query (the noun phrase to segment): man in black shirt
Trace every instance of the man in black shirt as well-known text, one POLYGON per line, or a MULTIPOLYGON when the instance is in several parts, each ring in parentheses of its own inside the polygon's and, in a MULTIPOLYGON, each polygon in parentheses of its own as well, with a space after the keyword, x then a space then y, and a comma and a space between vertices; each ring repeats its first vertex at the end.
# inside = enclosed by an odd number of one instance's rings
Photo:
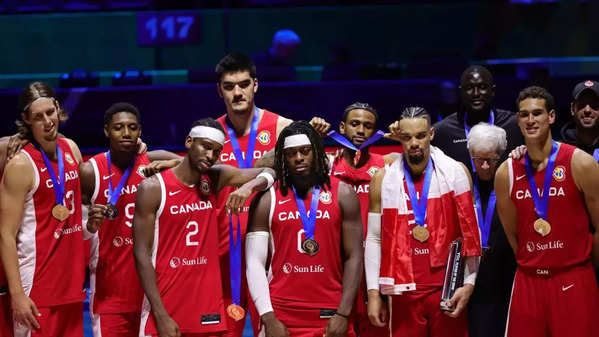
POLYGON ((431 144, 439 148, 450 157, 463 163, 473 172, 469 153, 466 145, 467 135, 470 128, 481 122, 492 124, 503 128, 507 134, 507 150, 501 158, 502 161, 507 158, 507 153, 523 143, 522 135, 517 125, 515 114, 506 110, 493 108, 493 101, 495 94, 495 85, 491 73, 485 68, 481 66, 471 66, 464 71, 461 77, 459 86, 461 101, 461 109, 457 112, 434 124, 435 136, 431 144))
POLYGON ((595 160, 599 161, 599 82, 589 80, 578 83, 573 90, 573 101, 571 104, 571 112, 573 119, 562 127, 561 132, 561 140, 566 143, 576 146, 582 150, 594 156, 595 160))

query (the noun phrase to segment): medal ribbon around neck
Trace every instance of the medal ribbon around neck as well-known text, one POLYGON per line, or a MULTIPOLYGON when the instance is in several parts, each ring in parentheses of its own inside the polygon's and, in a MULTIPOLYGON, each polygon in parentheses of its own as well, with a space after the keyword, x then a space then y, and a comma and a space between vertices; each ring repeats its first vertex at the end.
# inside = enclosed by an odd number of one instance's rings
POLYGON ((51 180, 53 184, 53 188, 55 196, 56 201, 55 205, 64 205, 64 201, 65 179, 65 173, 64 168, 63 153, 57 141, 56 147, 58 170, 60 180, 58 180, 50 161, 46 153, 41 147, 39 143, 33 141, 33 144, 40 153, 41 153, 51 180))
POLYGON ((234 130, 229 125, 229 123, 225 123, 226 127, 237 162, 239 168, 251 168, 253 161, 253 154, 255 146, 256 140, 256 135, 258 127, 259 121, 259 109, 254 106, 254 110, 248 142, 245 159, 244 158, 241 150, 234 130))
POLYGON ((354 164, 358 164, 357 163, 360 157, 361 150, 369 146, 384 137, 385 132, 379 130, 368 139, 362 144, 358 148, 352 143, 347 138, 336 131, 332 130, 326 134, 330 137, 335 141, 341 145, 352 150, 356 151, 356 154, 354 158, 354 164))
POLYGON ((599 148, 598 148, 594 150, 593 157, 597 163, 598 161, 599 163, 599 148))
POLYGON ((540 197, 537 189, 537 185, 534 179, 534 174, 528 153, 526 153, 524 165, 525 167, 527 178, 537 215, 542 219, 547 220, 547 216, 549 196, 549 188, 551 184, 551 180, 557 154, 558 146, 556 142, 552 140, 552 148, 545 170, 546 170, 543 184, 542 197, 540 197))
POLYGON ((405 156, 403 161, 404 167, 404 174, 413 211, 416 225, 420 226, 424 226, 426 214, 428 195, 431 183, 433 170, 432 161, 430 156, 425 171, 423 186, 420 200, 419 200, 416 192, 411 174, 411 170, 407 162, 405 156))
POLYGON ((482 247, 484 248, 488 247, 488 240, 490 233, 491 224, 493 217, 496 204, 496 195, 494 189, 490 194, 485 212, 483 213, 481 198, 479 191, 479 180, 477 175, 475 173, 474 178, 474 188, 473 193, 475 198, 475 202, 477 215, 479 226, 481 233, 481 239, 482 247))
POLYGON ((107 150, 106 155, 109 177, 108 182, 109 186, 108 188, 109 194, 109 198, 108 202, 114 206, 117 202, 121 194, 123 188, 127 181, 135 162, 135 157, 129 166, 125 171, 122 176, 117 186, 113 189, 112 179, 111 164, 111 152, 107 150))
POLYGON ((234 241, 233 228, 233 215, 229 215, 229 241, 230 251, 229 255, 230 269, 230 275, 232 298, 232 302, 237 305, 240 305, 241 274, 241 228, 239 215, 236 215, 236 227, 237 231, 235 240, 234 241))
POLYGON ((298 195, 296 191, 295 187, 292 186, 293 191, 295 198, 296 203, 300 216, 303 228, 305 232, 305 237, 308 239, 314 239, 315 225, 316 219, 316 215, 319 202, 321 188, 314 186, 312 189, 312 196, 310 210, 308 215, 305 207, 304 202, 298 195))

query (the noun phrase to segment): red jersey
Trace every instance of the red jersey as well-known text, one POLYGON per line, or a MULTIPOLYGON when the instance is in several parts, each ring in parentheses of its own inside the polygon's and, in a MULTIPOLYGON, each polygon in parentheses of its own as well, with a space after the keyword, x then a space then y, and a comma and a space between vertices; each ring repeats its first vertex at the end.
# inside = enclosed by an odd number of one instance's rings
MULTIPOLYGON (((145 177, 142 169, 150 163, 147 154, 137 156, 127 180, 116 203, 118 214, 116 218, 112 220, 106 218, 99 229, 97 234, 92 239, 92 250, 90 258, 90 285, 92 296, 92 307, 95 314, 134 312, 140 310, 143 297, 143 292, 137 276, 133 254, 132 225, 135 207, 135 199, 138 185, 145 177)), ((124 172, 118 167, 112 164, 109 171, 106 153, 100 153, 89 160, 94 170, 95 182, 95 187, 91 201, 94 204, 107 205, 110 197, 109 186, 109 181, 112 181, 112 189, 116 188, 124 172)))
MULTIPOLYGON (((314 235, 314 239, 319 245, 319 250, 316 255, 311 256, 303 252, 301 245, 305 237, 304 231, 294 195, 291 188, 285 197, 280 192, 278 182, 270 189, 271 201, 270 226, 272 238, 272 258, 269 270, 272 275, 269 286, 271 300, 276 312, 276 306, 306 309, 334 309, 338 307, 342 293, 343 265, 341 255, 341 232, 342 218, 340 208, 338 204, 338 190, 339 180, 331 176, 331 188, 327 190, 321 189, 317 211, 314 235)), ((306 211, 310 209, 312 194, 310 191, 304 201, 306 211)))
MULTIPOLYGON (((589 216, 587 212, 583 195, 579 190, 574 181, 571 169, 571 162, 575 147, 560 142, 550 184, 547 220, 551 226, 551 232, 544 237, 534 231, 533 224, 538 217, 536 213, 524 165, 524 159, 516 161, 511 159, 508 160, 510 187, 510 195, 517 209, 518 220, 517 225, 518 245, 516 259, 519 266, 533 268, 562 268, 581 264, 590 260, 592 247, 592 236, 589 230, 589 216)), ((542 195, 545 173, 545 169, 535 173, 534 179, 537 184, 538 194, 542 195)))
MULTIPOLYGON (((82 229, 81 192, 78 164, 67 141, 58 137, 57 142, 63 153, 65 179, 64 186, 64 204, 69 210, 69 217, 62 222, 52 216, 51 211, 56 203, 53 184, 41 153, 31 144, 26 145, 22 150, 30 161, 35 175, 35 183, 33 188, 27 195, 24 207, 23 218, 17 234, 17 251, 19 259, 19 269, 25 293, 40 307, 53 306, 82 301, 85 296, 83 289, 85 278, 84 246, 82 229)), ((59 180, 57 160, 50 160, 53 169, 59 180)))
POLYGON ((337 178, 353 187, 360 201, 364 238, 366 238, 367 230, 367 224, 369 208, 369 186, 372 176, 381 168, 385 165, 384 157, 378 154, 370 153, 370 158, 361 168, 355 168, 345 161, 341 155, 334 159, 331 174, 337 178))
MULTIPOLYGON (((181 333, 205 333, 225 331, 226 329, 219 263, 217 231, 214 203, 215 199, 210 181, 204 177, 198 187, 186 185, 179 181, 171 169, 156 175, 161 185, 161 202, 156 215, 152 260, 155 269, 157 285, 162 301, 167 312, 178 325, 181 333)), ((147 335, 156 335, 157 331, 149 302, 145 297, 142 310, 141 332, 147 335)))

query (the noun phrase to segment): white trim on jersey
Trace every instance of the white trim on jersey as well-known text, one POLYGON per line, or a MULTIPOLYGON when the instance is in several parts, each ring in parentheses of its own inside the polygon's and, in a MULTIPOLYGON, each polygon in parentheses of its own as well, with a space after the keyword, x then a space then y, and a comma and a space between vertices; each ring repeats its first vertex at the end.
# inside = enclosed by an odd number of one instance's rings
POLYGON ((275 187, 269 188, 271 200, 270 199, 269 220, 269 233, 271 233, 269 240, 270 240, 270 249, 271 255, 270 264, 268 270, 267 279, 269 284, 273 278, 272 265, 272 257, 275 253, 275 249, 274 238, 272 234, 272 220, 274 213, 276 202, 276 196, 275 187))
POLYGON ((13 320, 13 329, 14 337, 31 337, 31 330, 20 324, 15 320, 13 320))
POLYGON ((33 280, 37 262, 36 259, 36 233, 37 225, 34 201, 33 197, 39 187, 40 179, 35 163, 27 151, 23 151, 31 163, 34 173, 34 187, 27 194, 24 206, 22 221, 17 234, 17 248, 19 268, 23 289, 26 295, 29 296, 33 285, 33 280))
POLYGON ((99 191, 100 185, 100 174, 99 169, 97 163, 94 158, 92 158, 88 161, 92 164, 92 166, 94 173, 94 181, 95 185, 94 186, 94 190, 91 199, 91 204, 95 203, 96 198, 97 199, 99 191))
MULTIPOLYGON (((99 237, 98 233, 89 233, 87 230, 87 218, 84 218, 83 225, 85 237, 91 238, 90 245, 90 256, 89 260, 90 278, 90 290, 89 311, 92 318, 92 329, 95 337, 101 337, 99 315, 94 315, 93 311, 96 287, 96 270, 99 257, 99 237)), ((100 172, 94 157, 89 160, 91 164, 94 172, 94 183, 95 181, 94 190, 89 203, 94 204, 98 196, 100 185, 100 172)), ((85 206, 81 205, 84 209, 85 206)))
POLYGON ((102 337, 101 328, 101 316, 98 314, 93 314, 92 311, 92 307, 91 294, 90 297, 90 313, 91 323, 93 335, 95 337, 102 337))
POLYGON ((514 181, 513 172, 513 165, 512 158, 508 158, 507 162, 508 168, 509 186, 509 195, 511 196, 513 188, 514 181))
MULTIPOLYGON (((152 264, 155 269, 156 267, 156 256, 158 247, 159 235, 159 219, 163 211, 166 201, 166 188, 164 180, 161 173, 156 174, 156 176, 159 181, 161 190, 161 198, 160 205, 156 213, 155 222, 154 234, 154 238, 152 246, 152 264)), ((151 306, 147 296, 144 295, 142 307, 140 326, 139 335, 141 337, 145 337, 145 330, 149 317, 151 310, 151 306)))

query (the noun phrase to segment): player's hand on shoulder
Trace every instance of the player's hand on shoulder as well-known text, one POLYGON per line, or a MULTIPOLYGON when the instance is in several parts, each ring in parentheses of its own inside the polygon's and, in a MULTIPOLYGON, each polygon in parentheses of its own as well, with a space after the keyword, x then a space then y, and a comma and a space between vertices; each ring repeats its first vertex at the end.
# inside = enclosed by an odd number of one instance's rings
POLYGON ((149 177, 154 175, 166 169, 172 168, 178 165, 181 161, 180 159, 172 159, 168 160, 157 160, 152 162, 143 169, 145 177, 149 177))
POLYGON ((327 324, 324 335, 326 337, 345 337, 348 329, 348 318, 336 314, 331 318, 330 318, 327 324))
POLYGON ((469 299, 474 289, 474 286, 470 284, 464 284, 463 286, 457 289, 453 296, 450 300, 451 306, 455 308, 453 312, 446 312, 444 313, 450 317, 455 318, 459 317, 462 312, 466 309, 469 299))
POLYGON ((141 140, 143 139, 139 138, 137 140, 137 145, 138 149, 137 153, 139 154, 143 154, 146 153, 148 148, 146 143, 141 140))
POLYGON ((107 209, 106 205, 97 204, 93 204, 89 206, 87 226, 87 230, 91 233, 95 233, 99 230, 104 220, 107 209))
POLYGON ((245 202, 252 194, 252 190, 244 185, 233 192, 229 194, 225 205, 226 209, 229 214, 238 214, 242 212, 245 202))
POLYGON ((322 136, 326 136, 326 135, 330 128, 330 123, 326 122, 326 120, 322 118, 317 117, 313 117, 309 122, 312 127, 322 136))
POLYGON ((180 337, 181 333, 177 324, 170 316, 166 315, 156 319, 156 323, 159 337, 180 337))
POLYGON ((22 135, 18 133, 9 137, 8 141, 6 157, 7 159, 8 160, 15 156, 21 149, 29 143, 29 140, 21 136, 22 135))
POLYGON ((21 294, 13 295, 11 297, 11 302, 13 317, 17 324, 19 324, 29 329, 36 330, 40 329, 40 325, 36 318, 37 317, 41 316, 34 302, 26 294, 22 293, 21 294))
POLYGON ((262 316, 262 320, 265 326, 266 337, 289 337, 290 335, 287 329, 283 323, 277 319, 273 312, 268 312, 262 316))
POLYGON ((520 145, 514 149, 509 153, 509 157, 515 160, 518 160, 525 156, 527 150, 526 145, 520 145))

